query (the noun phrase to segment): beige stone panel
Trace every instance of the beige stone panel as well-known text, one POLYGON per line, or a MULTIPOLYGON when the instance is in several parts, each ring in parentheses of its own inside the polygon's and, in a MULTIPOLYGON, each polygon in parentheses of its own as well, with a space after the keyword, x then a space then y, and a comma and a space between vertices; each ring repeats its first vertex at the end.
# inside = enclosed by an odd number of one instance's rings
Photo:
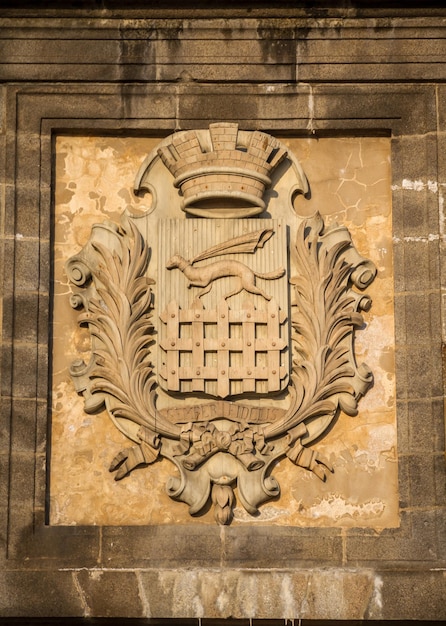
MULTIPOLYGON (((375 384, 360 402, 358 417, 349 417, 342 414, 329 434, 313 447, 329 458, 336 471, 324 482, 283 458, 272 472, 282 486, 280 500, 263 505, 259 517, 253 518, 237 507, 233 524, 273 524, 303 526, 364 526, 378 528, 398 525, 398 498, 396 448, 393 311, 393 267, 391 249, 390 143, 388 138, 359 138, 287 139, 283 142, 294 151, 311 183, 311 199, 295 198, 295 209, 299 215, 308 216, 319 210, 328 224, 337 221, 347 226, 358 251, 378 266, 378 277, 366 291, 373 298, 373 307, 365 316, 365 329, 357 332, 356 349, 358 363, 365 361, 374 372, 375 384)), ((69 363, 77 358, 89 359, 88 331, 76 327, 77 314, 67 303, 70 291, 63 268, 65 261, 87 242, 92 225, 105 219, 116 221, 128 205, 145 212, 150 206, 150 194, 136 199, 132 192, 135 175, 146 156, 160 140, 152 138, 82 137, 59 137, 56 144, 56 183, 53 388, 51 471, 51 524, 132 524, 215 523, 211 510, 192 521, 186 505, 172 501, 165 493, 165 483, 177 470, 167 459, 135 472, 120 482, 114 481, 107 468, 114 456, 131 443, 115 428, 105 412, 87 416, 68 374, 69 363)), ((292 213, 271 196, 269 207, 273 218, 288 218, 292 213)))

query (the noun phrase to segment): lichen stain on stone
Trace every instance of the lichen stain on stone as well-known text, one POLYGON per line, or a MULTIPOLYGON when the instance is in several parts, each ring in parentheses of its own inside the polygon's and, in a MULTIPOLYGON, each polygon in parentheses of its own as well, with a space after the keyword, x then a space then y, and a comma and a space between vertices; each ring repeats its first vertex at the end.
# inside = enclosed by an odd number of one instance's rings
POLYGON ((373 586, 373 591, 371 596, 369 605, 367 608, 367 612, 365 615, 365 619, 378 619, 382 618, 383 599, 382 597, 383 579, 378 575, 374 575, 373 586))
POLYGON ((392 339, 394 319, 393 315, 388 314, 372 315, 365 332, 359 335, 355 345, 357 362, 373 363, 374 382, 372 387, 361 401, 360 406, 361 413, 365 410, 371 410, 375 411, 389 409, 389 399, 393 407, 395 392, 395 374, 394 347, 392 339))
POLYGON ((173 577, 173 585, 170 596, 172 601, 172 617, 203 617, 204 611, 201 599, 203 597, 202 588, 202 581, 197 571, 183 571, 184 575, 180 577, 173 577))
POLYGON ((227 592, 224 588, 218 596, 216 602, 217 607, 220 614, 225 615, 228 607, 231 605, 232 599, 231 595, 227 593, 227 592))
POLYGON ((261 506, 261 515, 255 516, 250 515, 243 507, 235 507, 234 512, 234 520, 241 522, 247 522, 251 523, 256 522, 263 523, 275 521, 284 516, 289 516, 289 511, 281 507, 278 502, 275 506, 267 505, 261 506))
POLYGON ((339 620, 352 619, 363 619, 373 591, 373 580, 371 572, 354 570, 343 571, 331 568, 324 571, 313 571, 311 577, 311 591, 309 591, 308 605, 309 613, 303 616, 315 619, 335 619, 339 620))
POLYGON ((283 574, 281 582, 281 592, 280 596, 282 607, 282 615, 289 617, 293 616, 298 615, 298 610, 296 604, 295 592, 293 584, 290 575, 283 574))
POLYGON ((382 604, 381 592, 382 582, 371 570, 352 568, 316 568, 303 570, 268 572, 238 568, 203 571, 197 570, 160 570, 151 584, 143 589, 146 600, 154 614, 163 606, 163 616, 167 612, 169 617, 198 618, 205 614, 208 618, 226 619, 230 617, 248 619, 252 617, 259 619, 267 619, 274 615, 277 619, 290 620, 307 619, 363 619, 368 616, 380 617, 382 604))
POLYGON ((346 500, 338 494, 332 494, 327 497, 322 499, 314 506, 302 511, 302 515, 311 519, 318 519, 323 517, 333 520, 339 520, 346 517, 363 521, 369 518, 379 518, 383 513, 386 505, 381 501, 377 499, 370 500, 360 504, 354 504, 346 500))

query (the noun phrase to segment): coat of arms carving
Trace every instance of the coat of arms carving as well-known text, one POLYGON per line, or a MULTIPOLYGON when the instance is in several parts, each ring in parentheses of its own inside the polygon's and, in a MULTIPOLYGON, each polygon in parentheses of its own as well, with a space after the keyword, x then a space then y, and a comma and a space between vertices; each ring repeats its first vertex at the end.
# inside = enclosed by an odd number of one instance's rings
POLYGON ((198 514, 212 501, 218 524, 229 524, 236 500, 252 515, 263 503, 280 495, 280 487, 273 474, 276 462, 283 457, 325 480, 333 468, 311 445, 331 428, 340 410, 355 416, 358 402, 372 384, 372 373, 365 364, 357 366, 354 350, 354 333, 363 323, 362 312, 370 309, 371 301, 364 291, 377 274, 373 264, 358 253, 345 226, 325 223, 319 214, 303 219, 295 209, 295 194, 307 195, 309 186, 300 164, 279 140, 261 131, 242 131, 234 123, 217 123, 204 130, 178 132, 164 139, 143 163, 135 181, 135 193, 151 195, 151 208, 140 214, 127 209, 119 224, 108 222, 94 225, 87 245, 67 262, 67 273, 73 285, 72 306, 80 309, 79 321, 91 334, 91 362, 75 361, 70 368, 77 391, 83 394, 87 414, 106 408, 115 426, 129 439, 129 446, 112 459, 110 469, 119 481, 136 468, 167 458, 177 466, 179 474, 170 478, 166 490, 173 499, 187 503, 191 514, 198 514))

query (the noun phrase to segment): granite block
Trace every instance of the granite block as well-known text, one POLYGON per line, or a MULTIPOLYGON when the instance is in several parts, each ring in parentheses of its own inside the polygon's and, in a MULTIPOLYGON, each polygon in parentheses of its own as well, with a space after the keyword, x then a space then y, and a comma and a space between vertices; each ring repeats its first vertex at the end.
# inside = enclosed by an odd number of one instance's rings
POLYGON ((38 240, 19 239, 16 241, 15 250, 15 263, 16 289, 26 291, 34 291, 39 288, 39 284, 40 272, 39 274, 40 245, 38 240))
POLYGON ((47 618, 64 615, 66 617, 84 615, 85 611, 82 600, 76 587, 72 572, 66 571, 8 571, 3 568, 0 572, 0 615, 7 617, 12 616, 34 617, 47 618))
POLYGON ((446 604, 444 600, 446 593, 446 578, 443 571, 406 572, 402 571, 394 572, 385 571, 380 574, 383 582, 382 589, 383 619, 388 620, 406 619, 409 615, 414 620, 429 620, 440 621, 446 619, 446 604))
POLYGON ((136 572, 103 571, 99 569, 87 570, 83 569, 74 574, 83 596, 90 615, 97 617, 145 617, 143 610, 143 600, 140 595, 136 572))
POLYGON ((38 350, 36 344, 19 344, 14 347, 14 355, 12 367, 12 392, 15 397, 31 398, 35 397, 38 387, 38 350))

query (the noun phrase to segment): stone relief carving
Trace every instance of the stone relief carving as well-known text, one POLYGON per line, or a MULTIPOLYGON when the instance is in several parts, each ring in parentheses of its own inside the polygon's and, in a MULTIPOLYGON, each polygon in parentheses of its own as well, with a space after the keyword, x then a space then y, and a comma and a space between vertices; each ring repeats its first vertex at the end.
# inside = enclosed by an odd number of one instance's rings
POLYGON ((280 495, 280 488, 272 473, 276 462, 284 457, 324 480, 333 469, 312 445, 329 430, 341 410, 355 416, 358 402, 372 383, 372 374, 366 364, 357 365, 354 352, 354 332, 363 325, 362 311, 369 311, 371 300, 363 291, 373 280, 377 269, 357 252, 346 227, 336 224, 326 225, 319 213, 304 220, 297 215, 292 200, 296 192, 307 193, 308 186, 300 165, 280 141, 262 132, 239 131, 236 124, 212 124, 208 130, 179 132, 165 139, 142 165, 135 186, 152 194, 152 205, 145 215, 124 212, 120 224, 105 223, 94 225, 88 244, 67 262, 67 274, 77 291, 71 296, 71 306, 81 309, 78 322, 91 333, 91 362, 74 362, 70 370, 77 391, 84 395, 86 412, 93 414, 105 406, 115 426, 133 443, 111 461, 110 470, 118 481, 139 466, 167 458, 179 469, 166 485, 169 496, 188 505, 192 516, 212 502, 217 523, 230 524, 236 498, 250 514, 256 514, 261 504, 280 495), (269 199, 273 197, 276 182, 286 177, 288 194, 275 202, 279 215, 269 215, 269 199))

